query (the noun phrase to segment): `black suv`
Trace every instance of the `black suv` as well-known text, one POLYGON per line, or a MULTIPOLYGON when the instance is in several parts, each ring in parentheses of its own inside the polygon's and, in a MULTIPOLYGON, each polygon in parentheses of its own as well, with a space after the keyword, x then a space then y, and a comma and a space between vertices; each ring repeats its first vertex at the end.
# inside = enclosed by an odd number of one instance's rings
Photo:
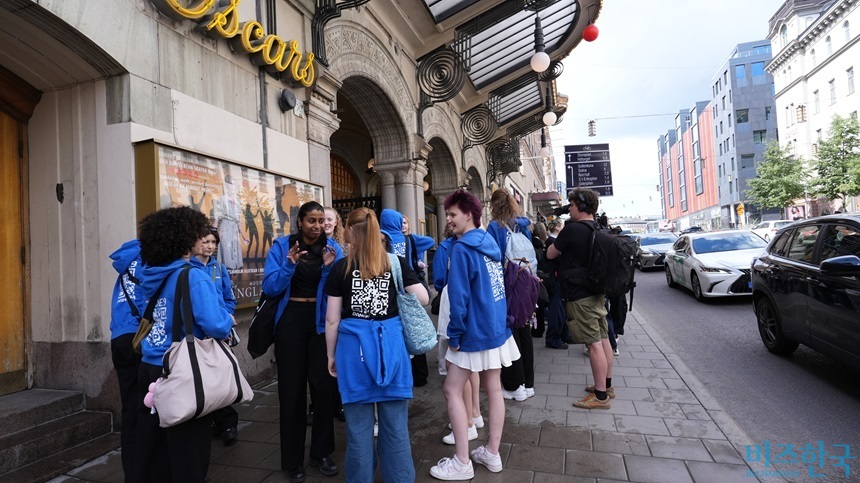
POLYGON ((762 341, 770 353, 789 354, 796 350, 800 343, 843 362, 860 371, 860 215, 832 215, 798 222, 779 230, 774 236, 765 253, 753 261, 751 274, 754 308, 762 341))

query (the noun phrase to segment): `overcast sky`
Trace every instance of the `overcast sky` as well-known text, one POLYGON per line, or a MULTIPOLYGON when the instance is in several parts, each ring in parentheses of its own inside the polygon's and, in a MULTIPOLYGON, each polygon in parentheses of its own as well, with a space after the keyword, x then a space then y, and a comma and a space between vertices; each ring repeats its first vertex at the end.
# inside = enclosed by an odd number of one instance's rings
POLYGON ((711 79, 737 44, 767 38, 769 18, 782 6, 783 0, 604 0, 601 14, 595 24, 600 30, 598 39, 590 43, 582 41, 564 61, 564 72, 558 81, 559 93, 569 96, 568 109, 561 124, 550 129, 559 180, 564 181, 564 145, 609 143, 615 196, 602 198, 602 209, 611 217, 661 215, 658 191, 657 137, 674 127, 674 116, 679 110, 692 108, 697 101, 710 100, 711 79), (596 118, 597 133, 595 137, 587 137, 587 121, 596 118))

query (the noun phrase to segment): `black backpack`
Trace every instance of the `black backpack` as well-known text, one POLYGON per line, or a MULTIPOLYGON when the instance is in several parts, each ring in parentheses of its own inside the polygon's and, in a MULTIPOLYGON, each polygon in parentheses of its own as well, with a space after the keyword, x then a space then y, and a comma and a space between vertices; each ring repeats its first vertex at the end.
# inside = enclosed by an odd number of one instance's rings
POLYGON ((637 251, 637 242, 629 236, 620 234, 620 230, 602 227, 595 222, 585 222, 592 230, 591 252, 585 275, 585 286, 594 293, 602 293, 608 296, 620 296, 632 291, 635 286, 635 259, 637 251))

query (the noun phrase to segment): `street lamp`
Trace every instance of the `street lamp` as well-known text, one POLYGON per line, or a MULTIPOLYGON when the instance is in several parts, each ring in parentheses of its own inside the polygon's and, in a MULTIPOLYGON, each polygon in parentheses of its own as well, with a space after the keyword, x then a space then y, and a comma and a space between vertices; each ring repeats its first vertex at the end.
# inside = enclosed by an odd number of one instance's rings
POLYGON ((539 15, 536 15, 535 22, 535 52, 530 60, 530 65, 533 70, 538 73, 544 72, 549 67, 551 60, 548 54, 545 53, 545 49, 544 38, 539 15))
POLYGON ((538 153, 540 157, 546 157, 550 155, 551 153, 548 147, 547 146, 546 138, 544 128, 541 128, 541 147, 538 153))
POLYGON ((551 93, 550 89, 549 82, 547 82, 546 90, 545 111, 542 117, 542 121, 545 126, 552 126, 557 120, 557 115, 553 112, 552 107, 551 93))

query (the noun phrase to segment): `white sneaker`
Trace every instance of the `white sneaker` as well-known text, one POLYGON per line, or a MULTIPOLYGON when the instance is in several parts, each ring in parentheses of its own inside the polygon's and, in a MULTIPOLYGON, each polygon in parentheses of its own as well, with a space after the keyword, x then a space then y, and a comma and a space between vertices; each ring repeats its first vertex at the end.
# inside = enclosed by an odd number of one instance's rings
POLYGON ((437 465, 430 468, 430 474, 435 478, 442 480, 469 480, 474 478, 474 468, 470 459, 465 465, 461 463, 457 460, 456 455, 450 458, 443 458, 438 461, 437 465))
MULTIPOLYGON (((480 429, 484 427, 485 423, 483 417, 479 416, 480 417, 473 418, 473 424, 476 428, 480 429)), ((447 425, 447 429, 452 430, 452 426, 450 422, 448 422, 447 425)))
POLYGON ((515 391, 509 391, 502 388, 503 397, 508 400, 513 399, 517 401, 525 401, 528 397, 524 385, 520 385, 515 391))
POLYGON ((498 454, 492 455, 485 446, 481 446, 470 452, 470 454, 475 463, 483 465, 492 472, 497 473, 502 471, 503 467, 500 455, 498 454))
MULTIPOLYGON (((477 439, 478 436, 477 429, 475 426, 468 427, 467 436, 468 440, 471 441, 477 439)), ((442 438, 443 443, 450 445, 455 445, 455 439, 453 431, 442 438)))
POLYGON ((619 356, 619 351, 617 348, 613 350, 614 356, 619 356))
POLYGON ((525 390, 527 397, 530 398, 535 396, 535 391, 533 387, 531 388, 526 387, 525 390))
POLYGON ((583 354, 587 356, 589 356, 589 350, 587 346, 585 346, 583 350, 583 354))
POLYGON ((373 434, 374 437, 378 437, 379 430, 379 426, 378 423, 374 423, 373 434))

